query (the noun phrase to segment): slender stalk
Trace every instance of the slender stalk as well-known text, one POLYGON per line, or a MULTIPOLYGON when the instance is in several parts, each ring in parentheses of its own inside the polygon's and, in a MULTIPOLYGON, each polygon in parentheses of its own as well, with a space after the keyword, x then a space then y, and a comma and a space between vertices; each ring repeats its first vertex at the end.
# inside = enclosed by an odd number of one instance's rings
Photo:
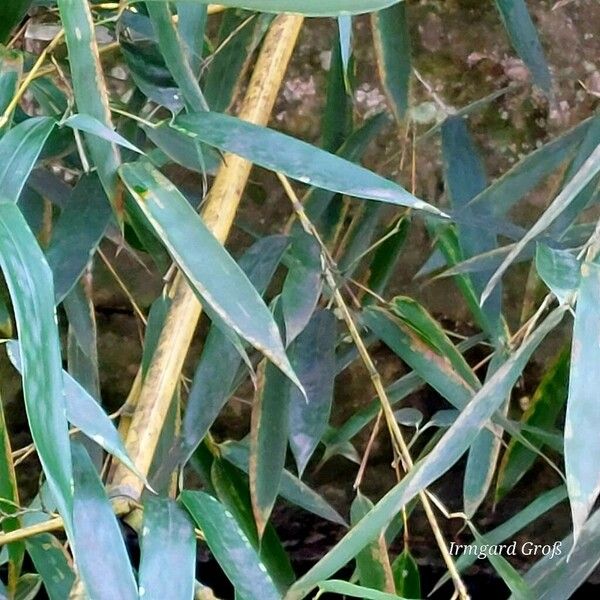
MULTIPOLYGON (((277 174, 305 231, 316 239, 321 248, 324 265, 324 275, 328 285, 331 289, 334 301, 344 320, 378 396, 383 414, 390 432, 393 445, 403 463, 404 470, 408 472, 413 466, 412 458, 399 426, 394 416, 391 404, 379 373, 364 343, 348 307, 340 291, 332 271, 329 267, 327 250, 314 227, 304 211, 303 207, 286 177, 281 174, 277 174)), ((448 550, 448 546, 435 515, 430 501, 425 491, 421 491, 419 497, 444 561, 453 580, 456 592, 461 599, 465 600, 469 598, 467 590, 448 550)))
MULTIPOLYGON (((158 345, 141 390, 125 443, 127 450, 136 466, 142 474, 147 475, 158 441, 202 308, 194 293, 180 273, 176 277, 171 291, 172 303, 158 345)), ((279 15, 273 22, 262 46, 239 116, 242 119, 255 124, 266 125, 272 110, 303 21, 300 15, 279 15)), ((250 162, 233 155, 226 155, 205 204, 202 215, 205 222, 217 239, 224 243, 230 230, 252 166, 250 162)), ((112 483, 117 492, 135 499, 142 493, 142 483, 121 465, 117 465, 112 483)))

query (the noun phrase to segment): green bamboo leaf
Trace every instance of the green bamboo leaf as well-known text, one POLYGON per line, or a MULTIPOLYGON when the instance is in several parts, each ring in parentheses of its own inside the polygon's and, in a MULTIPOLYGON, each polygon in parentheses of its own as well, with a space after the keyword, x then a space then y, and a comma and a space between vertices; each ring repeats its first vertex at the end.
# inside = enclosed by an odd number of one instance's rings
MULTIPOLYGON (((280 496, 291 503, 325 519, 338 524, 345 525, 345 521, 334 508, 312 489, 291 473, 284 469, 281 480, 279 492, 280 496)), ((220 452, 224 458, 246 473, 249 471, 248 461, 249 453, 248 447, 241 443, 227 442, 219 446, 220 452)))
POLYGON ((479 194, 470 203, 470 208, 482 206, 490 210, 493 215, 497 216, 506 214, 510 208, 571 156, 575 153, 577 146, 584 138, 593 122, 593 118, 584 121, 526 156, 479 194))
POLYGON ((202 300, 228 326, 260 351, 284 372, 294 384, 300 386, 286 355, 277 326, 260 296, 236 263, 212 234, 182 194, 159 172, 146 162, 124 164, 120 171, 121 177, 149 221, 202 300))
MULTIPOLYGON (((554 542, 550 551, 531 567, 524 578, 536 600, 561 600, 572 597, 575 592, 589 577, 600 561, 600 511, 595 511, 588 521, 584 524, 580 532, 579 538, 575 545, 572 534, 562 540, 554 542)), ((519 596, 513 595, 510 600, 519 600, 519 596)))
POLYGON ((196 545, 193 525, 188 516, 175 502, 166 498, 156 498, 148 496, 144 501, 144 513, 141 540, 141 556, 139 572, 139 596, 151 600, 161 600, 167 598, 175 598, 183 600, 190 600, 194 597, 196 545))
POLYGON ((15 314, 23 363, 23 389, 31 434, 48 483, 69 532, 70 528, 72 504, 72 480, 70 451, 64 400, 62 396, 62 374, 60 349, 54 302, 52 275, 36 240, 14 202, 0 201, 0 265, 10 292, 15 314))
MULTIPOLYGON (((9 104, 16 92, 22 76, 23 70, 23 57, 21 53, 14 51, 8 50, 0 46, 0 115, 3 115, 9 104)), ((0 136, 4 133, 12 118, 12 114, 7 115, 7 125, 0 127, 0 136)))
MULTIPOLYGON (((62 375, 63 390, 62 395, 65 399, 66 417, 71 424, 79 429, 108 452, 113 455, 134 472, 137 474, 137 470, 129 457, 117 430, 112 422, 95 399, 68 373, 63 370, 62 375)), ((7 342, 8 355, 12 363, 19 372, 23 371, 22 354, 18 342, 11 340, 7 342)))
MULTIPOLYGON (((382 529, 377 538, 356 554, 356 565, 359 583, 366 588, 387 592, 394 586, 393 577, 385 540, 385 529, 382 529)), ((355 527, 373 509, 373 503, 358 491, 350 509, 351 526, 355 527)))
POLYGON ((45 256, 53 274, 56 304, 60 303, 68 294, 81 276, 103 237, 109 223, 111 215, 110 205, 105 198, 98 178, 94 174, 82 177, 72 192, 68 201, 54 225, 51 241, 45 256))
POLYGON ((40 534, 27 539, 26 544, 27 551, 32 560, 36 570, 41 577, 46 591, 50 600, 63 600, 68 597, 75 581, 75 574, 69 563, 70 559, 62 545, 57 538, 49 534, 40 534))
POLYGON ((392 564, 392 568, 396 587, 396 593, 400 596, 407 598, 416 599, 421 598, 421 588, 419 570, 416 561, 408 549, 406 549, 399 555, 398 555, 392 564))
POLYGON ((406 600, 397 595, 375 590, 340 580, 330 580, 317 583, 320 592, 316 598, 322 593, 327 592, 335 594, 368 600, 406 600))
MULTIPOLYGON (((0 507, 3 517, 1 521, 2 532, 10 532, 20 528, 20 520, 17 516, 11 517, 10 515, 15 513, 20 505, 18 485, 15 472, 9 435, 6 425, 3 406, 0 397, 0 507)), ((21 541, 8 545, 9 569, 8 579, 10 588, 14 586, 21 570, 24 551, 24 546, 21 541)))
POLYGON ((564 429, 565 469, 573 522, 574 545, 576 544, 582 527, 592 508, 600 490, 600 479, 595 458, 600 450, 600 441, 595 432, 600 413, 600 408, 596 399, 598 386, 596 362, 597 358, 597 340, 600 335, 600 314, 598 310, 600 303, 600 266, 595 262, 585 261, 581 268, 581 278, 575 315, 566 417, 564 429))
POLYGON ((409 99, 411 68, 411 48, 405 2, 399 2, 388 8, 372 14, 371 20, 376 58, 379 74, 395 117, 399 122, 403 120, 409 105, 409 99))
POLYGON ((302 231, 298 231, 292 236, 291 245, 286 255, 288 271, 281 293, 281 308, 285 329, 286 346, 290 344, 304 329, 308 323, 314 311, 321 293, 323 282, 321 271, 321 258, 320 247, 313 236, 302 231))
POLYGON ((96 118, 88 114, 74 114, 61 123, 61 125, 69 127, 72 129, 84 132, 118 145, 139 154, 144 155, 144 152, 115 131, 96 118))
POLYGON ((539 219, 527 232, 509 253, 489 281, 481 296, 481 303, 484 303, 514 259, 527 244, 548 228, 555 219, 576 199, 578 195, 586 186, 600 171, 600 146, 599 144, 582 165, 575 175, 568 182, 539 219))
MULTIPOLYGON (((57 0, 69 55, 69 63, 76 104, 79 113, 94 118, 110 131, 114 131, 109 105, 109 97, 99 56, 93 20, 89 3, 85 0, 57 0)), ((95 135, 87 134, 86 139, 90 154, 108 198, 120 223, 123 217, 123 205, 118 190, 117 170, 121 161, 119 151, 114 142, 100 138, 95 135)))
POLYGON ((181 501, 201 529, 206 542, 239 596, 248 600, 280 600, 281 596, 272 579, 245 535, 231 514, 214 497, 202 492, 194 492, 185 490, 181 495, 181 501))
POLYGON ((214 459, 211 469, 211 480, 218 498, 233 515, 239 525, 249 540, 281 592, 285 592, 295 579, 294 573, 288 557, 278 537, 274 527, 269 523, 266 528, 263 537, 259 539, 253 514, 247 479, 243 474, 232 465, 222 460, 214 459))
POLYGON ((281 371, 270 363, 263 361, 257 371, 257 385, 255 398, 252 407, 249 466, 250 490, 254 514, 259 536, 262 537, 279 492, 279 488, 285 462, 288 439, 289 391, 290 383, 281 371))
MULTIPOLYGON (((543 493, 522 510, 500 525, 484 534, 488 544, 495 545, 501 544, 507 540, 512 540, 518 532, 563 501, 567 498, 567 492, 565 486, 559 486, 551 490, 543 493)), ((465 570, 477 561, 477 555, 464 553, 455 562, 457 568, 460 572, 465 570)), ((435 592, 451 578, 449 574, 446 574, 438 581, 432 590, 431 595, 435 592)))
MULTIPOLYGON (((225 0, 220 2, 223 6, 248 9, 256 11, 277 13, 284 12, 300 13, 306 16, 336 16, 342 14, 358 14, 380 9, 393 4, 401 0, 306 0, 300 5, 294 0, 225 0)), ((210 4, 212 0, 197 0, 202 3, 210 4)), ((150 2, 159 2, 162 0, 146 0, 150 2)))
POLYGON ((14 596, 14 600, 34 600, 37 596, 42 584, 42 579, 38 574, 28 573, 21 576, 18 581, 14 596))
POLYGON ((570 302, 573 300, 580 283, 580 263, 572 251, 559 249, 550 247, 545 244, 538 243, 536 247, 535 262, 537 273, 544 282, 561 303, 570 302))
MULTIPOLYGON (((503 555, 490 552, 487 554, 487 558, 496 572, 515 596, 520 599, 525 600, 534 600, 535 597, 527 584, 516 570, 503 555)), ((469 525, 475 539, 476 544, 480 547, 488 543, 486 538, 477 532, 476 528, 470 523, 469 525)))
POLYGON ((187 110, 192 111, 208 110, 208 105, 189 62, 186 57, 186 51, 177 29, 173 21, 171 10, 167 2, 147 2, 148 13, 162 54, 166 64, 181 92, 187 110))
POLYGON ((306 184, 357 197, 406 206, 430 212, 439 216, 445 216, 438 209, 415 197, 400 186, 368 170, 299 140, 265 127, 254 125, 231 116, 209 112, 180 116, 175 121, 174 126, 208 144, 239 155, 260 166, 283 173, 306 184))
POLYGON ((304 597, 321 581, 334 573, 343 566, 373 539, 407 503, 454 465, 470 445, 504 400, 524 368, 533 352, 548 333, 560 323, 566 309, 560 306, 548 316, 523 344, 498 370, 473 398, 438 443, 424 459, 420 460, 408 474, 378 502, 370 513, 355 527, 323 558, 290 588, 285 600, 297 600, 304 597))
POLYGON ((26 120, 13 128, 0 139, 0 187, 3 199, 17 202, 29 175, 35 164, 47 140, 55 125, 55 121, 48 117, 35 117, 26 120))
POLYGON ((74 482, 73 525, 78 571, 82 579, 88 596, 97 600, 138 600, 138 589, 117 520, 103 486, 92 462, 82 445, 74 443, 72 447, 74 482))
POLYGON ((4 43, 8 40, 13 28, 15 28, 23 18, 32 3, 32 0, 10 0, 12 1, 3 3, 0 9, 0 43, 4 43))
POLYGON ((326 429, 330 414, 334 388, 335 368, 336 319, 331 311, 320 310, 315 313, 304 330, 290 347, 289 352, 291 362, 307 393, 308 402, 295 389, 290 392, 289 419, 289 442, 297 464, 298 472, 301 476, 310 458, 314 452, 326 429))
MULTIPOLYGON (((182 449, 185 463, 206 434, 228 399, 234 391, 237 375, 242 362, 239 352, 219 329, 213 324, 206 339, 201 357, 196 369, 188 397, 186 409, 182 425, 182 449)), ((271 280, 289 242, 285 236, 275 235, 259 240, 240 258, 239 265, 257 291, 262 295, 271 280)))
POLYGON ((207 20, 207 6, 199 3, 190 2, 185 0, 180 0, 175 3, 178 19, 178 31, 184 46, 185 54, 195 76, 199 76, 202 62, 202 56, 204 44, 204 37, 207 20))
POLYGON ((550 95, 552 86, 552 79, 536 29, 529 14, 525 0, 496 0, 496 4, 508 34, 514 47, 531 72, 533 80, 541 89, 550 95))
POLYGON ((233 103, 243 75, 251 60, 256 42, 258 18, 246 12, 234 10, 229 10, 223 15, 216 42, 218 50, 214 54, 207 58, 207 72, 204 86, 207 102, 211 110, 218 112, 226 112, 233 103))
MULTIPOLYGON (((570 355, 570 350, 567 346, 556 358, 544 376, 536 390, 527 409, 522 415, 520 423, 543 429, 547 429, 553 426, 566 401, 568 390, 570 355)), ((496 489, 496 500, 500 499, 518 483, 535 461, 535 454, 516 439, 511 439, 500 464, 496 489)), ((534 436, 525 431, 522 435, 538 448, 542 445, 534 436)))

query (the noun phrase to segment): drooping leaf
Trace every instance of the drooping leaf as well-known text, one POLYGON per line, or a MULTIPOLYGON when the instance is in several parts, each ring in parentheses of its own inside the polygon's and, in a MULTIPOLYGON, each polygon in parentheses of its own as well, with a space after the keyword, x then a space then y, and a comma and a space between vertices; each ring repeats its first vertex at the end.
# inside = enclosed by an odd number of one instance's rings
POLYGON ((396 589, 396 593, 400 596, 407 598, 416 599, 421 598, 421 590, 419 569, 416 561, 408 549, 405 549, 402 553, 398 555, 392 564, 392 567, 396 589))
POLYGON ((379 74, 392 108, 393 113, 399 122, 403 119, 409 105, 409 99, 411 68, 411 54, 409 30, 406 12, 406 2, 401 1, 386 9, 372 14, 371 20, 376 57, 379 74))
POLYGON ((23 365, 23 388, 30 430, 40 461, 56 502, 69 530, 72 510, 71 469, 71 460, 64 400, 62 394, 62 376, 60 346, 54 304, 54 294, 51 273, 38 244, 14 202, 0 200, 0 265, 8 286, 15 314, 23 365))
POLYGON ((571 302, 579 286, 580 278, 580 263, 572 251, 552 248, 544 244, 538 243, 536 247, 535 263, 536 269, 538 274, 544 282, 561 303, 571 302))
POLYGON ((332 404, 335 373, 335 356, 336 320, 332 312, 323 310, 315 313, 304 330, 298 337, 289 349, 290 360, 307 394, 308 401, 295 390, 290 391, 289 420, 289 442, 297 464, 299 474, 302 475, 309 460, 326 430, 332 404))
POLYGON ((48 117, 34 117, 27 120, 14 127, 0 139, 0 190, 2 190, 2 198, 6 201, 17 202, 29 175, 33 168, 47 140, 55 125, 55 121, 48 117))
POLYGON ((597 467, 596 458, 600 449, 600 441, 596 433, 596 424, 600 418, 600 408, 597 401, 598 380, 597 357, 597 341, 600 335, 600 314, 598 310, 600 303, 600 266, 597 262, 585 261, 582 265, 574 325, 566 417, 564 429, 565 471, 573 522, 574 543, 576 544, 582 528, 600 491, 600 478, 597 467))
MULTIPOLYGON (((69 63, 74 93, 78 111, 81 115, 88 115, 98 121, 110 131, 114 130, 109 105, 109 99, 103 70, 101 65, 93 20, 89 3, 85 0, 58 0, 58 6, 63 27, 69 55, 69 63)), ((118 190, 117 170, 120 163, 120 156, 116 143, 88 133, 86 139, 90 154, 108 198, 119 221, 123 218, 123 206, 118 190)))
POLYGON ((264 354, 275 364, 296 384, 297 378, 287 359, 278 329, 271 314, 250 282, 232 258, 223 248, 180 192, 174 187, 172 183, 146 162, 124 164, 120 171, 122 179, 174 259, 182 269, 195 291, 201 298, 224 323, 264 354))
POLYGON ((138 591, 132 569, 118 523, 101 481, 92 462, 82 445, 75 443, 72 445, 73 461, 74 485, 73 515, 74 545, 77 558, 78 571, 83 581, 88 596, 98 600, 138 600, 138 591))
POLYGON ((68 597, 75 581, 75 574, 69 562, 69 558, 65 550, 57 538, 49 534, 39 534, 26 540, 26 549, 34 564, 36 570, 42 578, 43 583, 50 600, 63 600, 68 597))
MULTIPOLYGON (((566 401, 568 389, 570 356, 570 348, 565 348, 557 357, 544 376, 531 399, 529 406, 521 418, 521 423, 538 428, 546 429, 553 426, 566 401)), ((512 439, 509 444, 504 454, 500 465, 496 490, 496 500, 500 499, 515 486, 532 465, 536 457, 532 451, 516 439, 512 439)), ((537 447, 542 446, 540 442, 525 430, 522 435, 537 447)))
POLYGON ((416 198, 398 185, 364 168, 291 137, 268 128, 251 124, 231 116, 209 112, 179 116, 175 121, 175 126, 204 142, 231 153, 237 154, 258 165, 274 171, 278 171, 307 184, 352 196, 406 206, 426 211, 442 217, 443 213, 436 208, 416 198))
POLYGON ((171 597, 183 600, 190 600, 194 597, 196 540, 192 523, 185 511, 170 499, 147 496, 144 501, 144 513, 141 540, 141 556, 139 572, 139 596, 151 600, 160 600, 171 597))
POLYGON ((318 587, 321 592, 329 592, 334 594, 358 598, 365 600, 407 600, 395 594, 387 593, 351 583, 341 580, 328 580, 317 583, 318 587))
POLYGON ((181 495, 181 500, 201 530, 208 546, 240 597, 250 600, 281 600, 281 595, 277 589, 274 582, 261 562, 258 555, 233 517, 215 498, 203 492, 194 492, 185 490, 181 495))
POLYGON ((529 14, 525 0, 496 0, 497 6, 512 44, 531 72, 534 82, 547 93, 551 93, 552 79, 536 29, 529 14))
POLYGON ((207 20, 207 6, 200 3, 196 3, 185 0, 181 0, 176 2, 178 21, 177 26, 183 45, 185 56, 195 76, 199 76, 202 59, 202 53, 204 45, 204 37, 207 20))
POLYGON ((521 373, 532 353, 546 335, 560 323, 565 311, 563 306, 551 313, 521 346, 480 390, 428 455, 414 466, 405 477, 380 500, 365 518, 355 527, 323 558, 292 586, 286 598, 292 600, 302 598, 312 589, 343 566, 373 539, 404 505, 456 463, 503 401, 521 373))

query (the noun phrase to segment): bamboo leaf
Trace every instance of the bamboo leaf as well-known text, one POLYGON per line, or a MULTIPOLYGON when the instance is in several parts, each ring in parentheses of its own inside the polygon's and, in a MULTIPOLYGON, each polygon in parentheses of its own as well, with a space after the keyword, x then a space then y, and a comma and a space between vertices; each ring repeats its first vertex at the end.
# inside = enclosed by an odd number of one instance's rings
POLYGON ((201 529, 208 545, 216 559, 236 590, 236 594, 248 600, 280 600, 281 596, 272 579, 245 535, 231 514, 214 497, 202 492, 186 491, 182 491, 181 498, 182 502, 201 529))
POLYGON ((29 538, 26 542, 27 551, 33 562, 36 570, 42 578, 43 583, 50 600, 63 600, 68 597, 75 580, 75 574, 69 563, 69 559, 65 550, 57 538, 49 534, 42 534, 29 538))
POLYGON ((62 379, 61 358, 51 273, 37 242, 14 202, 0 201, 0 265, 8 286, 15 314, 23 363, 23 388, 30 429, 40 461, 56 502, 69 530, 72 506, 72 480, 70 451, 64 400, 62 396, 62 379))
POLYGON ((258 165, 274 171, 282 172, 292 178, 313 186, 357 197, 406 206, 443 216, 442 212, 423 201, 416 198, 398 185, 364 168, 291 137, 268 128, 254 125, 231 116, 209 112, 181 116, 176 119, 174 126, 204 142, 225 151, 237 154, 258 165))
POLYGON ((406 600, 397 595, 371 589, 363 586, 357 585, 341 580, 330 580, 318 582, 319 593, 328 592, 340 595, 358 598, 365 600, 406 600))
MULTIPOLYGON (((74 93, 78 111, 81 115, 88 115, 98 121, 110 131, 114 131, 109 105, 109 97, 99 56, 93 20, 89 3, 85 0, 58 0, 58 6, 63 27, 69 55, 69 62, 74 93)), ((91 156, 107 196, 120 223, 123 217, 123 207, 117 185, 117 170, 121 161, 117 146, 113 142, 88 134, 86 138, 91 156)))
POLYGON ((411 47, 405 2, 399 2, 388 8, 372 14, 371 21, 377 63, 379 74, 394 114, 397 120, 401 122, 405 115, 409 105, 410 78, 411 74, 411 47))
POLYGON ((565 469, 573 522, 574 545, 576 544, 582 528, 600 491, 600 478, 597 467, 596 458, 600 449, 600 441, 596 433, 596 424, 600 418, 600 408, 597 401, 597 340, 600 335, 600 314, 598 310, 600 303, 600 266, 595 262, 585 261, 581 268, 581 278, 575 315, 566 417, 564 431, 565 469))
POLYGON ((285 600, 296 600, 302 598, 321 581, 337 571, 377 536, 378 532, 389 523, 396 513, 420 492, 453 466, 463 454, 503 401, 521 373, 533 352, 545 336, 560 323, 565 311, 563 306, 551 313, 545 320, 479 391, 438 443, 424 459, 420 460, 408 474, 378 502, 370 513, 355 527, 323 558, 290 588, 285 600))
POLYGON ((289 349, 290 360, 307 393, 308 402, 295 389, 290 391, 289 422, 289 436, 290 446, 296 460, 298 472, 301 476, 310 458, 314 452, 326 429, 329 418, 333 396, 335 373, 335 357, 336 319, 332 312, 323 310, 315 313, 304 330, 289 349))
POLYGON ((278 329, 271 314, 255 289, 235 262, 204 224, 185 198, 163 175, 146 162, 124 164, 121 170, 121 177, 149 221, 202 300, 227 325, 261 352, 283 371, 290 380, 301 387, 288 361, 278 329))
MULTIPOLYGON (((300 5, 294 0, 224 0, 219 3, 224 6, 248 9, 257 11, 278 13, 283 12, 299 13, 308 16, 336 16, 340 14, 358 14, 380 9, 395 3, 400 0, 306 0, 300 5)), ((197 0, 202 3, 210 4, 212 0, 197 0)), ((148 0, 152 2, 159 2, 162 0, 148 0)))
MULTIPOLYGON (((14 51, 8 50, 0 46, 0 115, 4 114, 17 90, 19 84, 23 73, 23 57, 21 53, 14 51)), ((9 120, 5 126, 0 128, 0 136, 3 134, 9 125, 13 114, 7 115, 9 120)), ((0 14, 2 10, 0 7, 0 14)))
POLYGON ((178 31, 184 46, 186 58, 196 76, 200 76, 200 69, 202 61, 202 55, 204 44, 204 36, 207 19, 207 6, 199 3, 190 2, 185 0, 176 1, 176 5, 178 20, 178 31))
POLYGON ((552 79, 536 29, 529 14, 525 0, 495 0, 508 34, 514 47, 531 72, 534 82, 548 94, 551 94, 552 79))
POLYGON ((74 488, 73 514, 75 547, 78 569, 88 596, 97 600, 138 600, 138 591, 120 529, 102 483, 88 454, 81 445, 74 443, 72 447, 73 458, 74 488))
POLYGON ((139 596, 151 600, 161 600, 172 597, 181 600, 190 600, 194 597, 196 544, 193 526, 187 514, 173 501, 166 498, 147 497, 144 502, 144 514, 141 541, 141 558, 139 572, 139 596))
POLYGON ((570 302, 573 300, 580 283, 580 263, 572 251, 553 248, 539 242, 536 247, 535 262, 537 273, 552 292, 557 298, 560 303, 570 302))
POLYGON ((26 120, 13 128, 0 139, 0 188, 2 192, 2 198, 17 203, 27 179, 37 160, 47 140, 55 125, 55 121, 48 117, 35 117, 26 120))
POLYGON ((406 549, 396 558, 392 564, 392 568, 396 587, 396 592, 398 595, 406 598, 417 599, 421 597, 421 591, 420 578, 418 564, 408 549, 406 549))

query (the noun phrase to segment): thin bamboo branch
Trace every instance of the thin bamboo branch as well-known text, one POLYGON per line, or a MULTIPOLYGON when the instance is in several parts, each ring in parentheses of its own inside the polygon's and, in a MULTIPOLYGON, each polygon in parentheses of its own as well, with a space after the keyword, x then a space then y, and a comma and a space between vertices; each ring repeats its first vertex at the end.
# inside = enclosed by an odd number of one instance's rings
MULTIPOLYGON (((194 293, 180 273, 174 282, 171 294, 173 300, 154 357, 147 373, 129 429, 125 444, 128 452, 136 466, 142 474, 147 475, 158 441, 159 435, 166 417, 202 308, 194 293)), ((279 15, 273 22, 262 46, 239 116, 242 119, 255 124, 266 125, 272 110, 303 21, 300 15, 279 15)), ((205 204, 202 215, 206 224, 219 241, 224 242, 230 230, 252 166, 250 162, 233 155, 226 155, 205 204)), ((118 493, 137 499, 142 492, 142 483, 119 464, 113 477, 113 486, 118 493)))
MULTIPOLYGON (((381 404, 381 409, 391 434, 392 443, 402 462, 406 473, 414 466, 410 452, 399 426, 395 418, 391 404, 379 373, 364 343, 348 307, 340 291, 331 268, 331 261, 326 248, 316 230, 304 211, 303 207, 286 177, 281 174, 277 174, 305 231, 316 239, 320 246, 323 258, 325 279, 332 293, 334 301, 344 320, 374 387, 381 404)), ((423 507, 444 561, 452 578, 456 592, 461 599, 465 600, 469 598, 468 592, 449 552, 448 547, 442 531, 438 523, 426 491, 421 491, 419 497, 423 507)))

